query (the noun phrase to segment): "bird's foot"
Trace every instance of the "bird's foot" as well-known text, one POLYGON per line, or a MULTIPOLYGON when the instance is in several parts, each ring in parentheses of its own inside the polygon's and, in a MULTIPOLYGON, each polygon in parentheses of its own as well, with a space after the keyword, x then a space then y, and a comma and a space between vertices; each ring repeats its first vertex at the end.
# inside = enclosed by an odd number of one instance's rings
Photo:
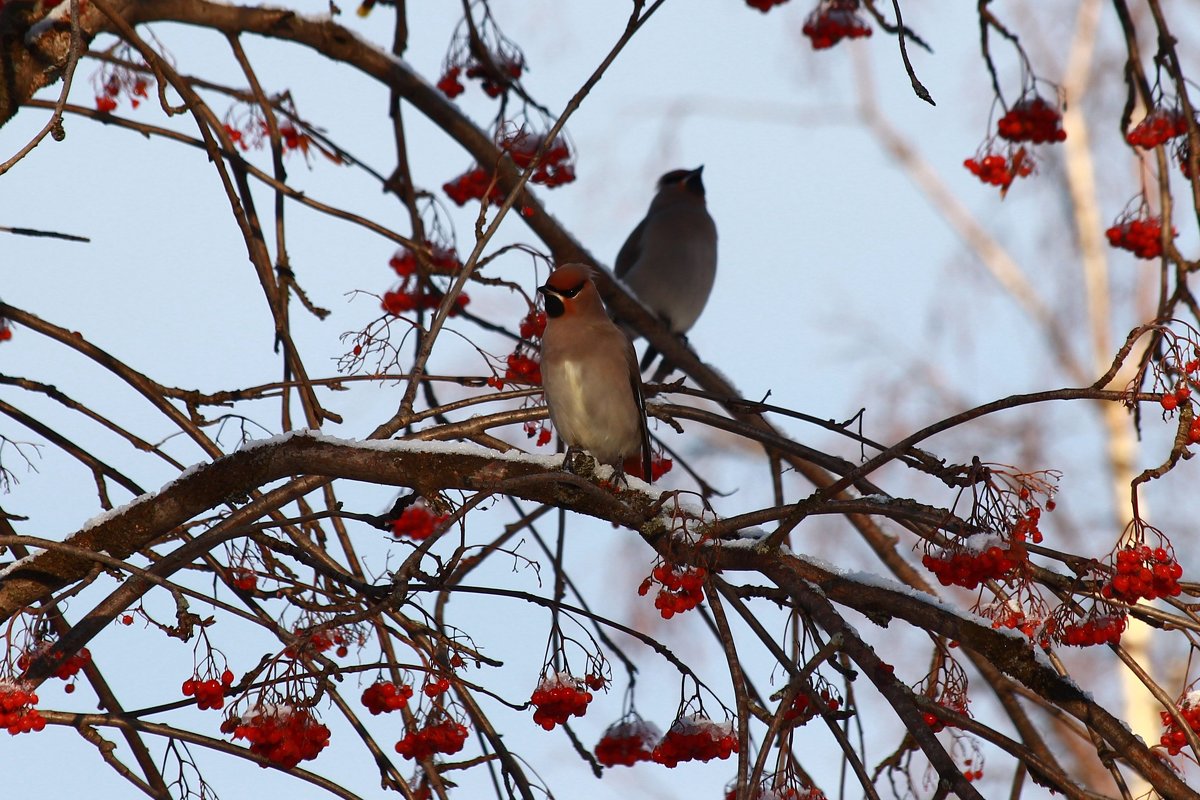
POLYGON ((564 457, 563 466, 564 471, 586 478, 590 477, 594 474, 597 464, 594 458, 584 451, 573 448, 568 448, 564 457))

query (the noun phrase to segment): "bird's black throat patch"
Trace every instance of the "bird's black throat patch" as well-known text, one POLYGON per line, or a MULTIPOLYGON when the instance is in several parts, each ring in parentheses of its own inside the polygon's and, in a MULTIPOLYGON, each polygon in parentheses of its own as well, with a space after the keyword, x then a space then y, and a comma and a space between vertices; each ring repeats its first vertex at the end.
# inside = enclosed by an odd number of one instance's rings
POLYGON ((557 318, 563 315, 565 311, 565 307, 563 301, 558 295, 548 292, 544 292, 543 295, 545 299, 545 309, 548 316, 552 318, 557 318))

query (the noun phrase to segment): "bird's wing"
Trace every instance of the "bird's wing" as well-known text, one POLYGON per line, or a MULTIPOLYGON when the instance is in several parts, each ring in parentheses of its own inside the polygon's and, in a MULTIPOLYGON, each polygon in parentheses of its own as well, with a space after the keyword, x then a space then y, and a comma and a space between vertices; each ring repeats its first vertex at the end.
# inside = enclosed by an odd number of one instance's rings
POLYGON ((617 278, 623 278, 637 261, 641 251, 641 240, 647 221, 643 219, 635 228, 628 237, 617 255, 614 267, 614 273, 617 278))
POLYGON ((626 355, 630 384, 638 410, 641 445, 641 462, 644 480, 648 483, 652 482, 650 440, 642 382, 636 353, 631 342, 627 340, 626 355))

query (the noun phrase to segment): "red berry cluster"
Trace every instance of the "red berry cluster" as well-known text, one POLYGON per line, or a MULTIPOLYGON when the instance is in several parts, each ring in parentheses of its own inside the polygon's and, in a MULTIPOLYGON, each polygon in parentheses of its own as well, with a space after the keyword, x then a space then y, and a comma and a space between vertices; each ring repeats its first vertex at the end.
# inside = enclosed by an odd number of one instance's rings
MULTIPOLYGON (((54 673, 55 677, 65 681, 71 680, 79 671, 91 661, 91 653, 85 646, 77 653, 62 660, 58 665, 54 673)), ((45 645, 34 650, 22 652, 16 661, 16 666, 23 671, 29 668, 34 657, 40 655, 45 645)), ((59 653, 56 648, 52 646, 51 657, 57 657, 59 653)), ((73 691, 73 687, 68 687, 67 692, 73 691)))
POLYGON ((1035 162, 1022 146, 1009 156, 989 152, 964 161, 964 166, 984 183, 997 186, 1006 191, 1016 178, 1026 177, 1034 172, 1035 162))
POLYGON ((300 130, 290 122, 286 121, 279 125, 278 129, 284 151, 289 151, 298 150, 307 155, 311 140, 308 134, 300 130))
POLYGON ((1190 164, 1190 144, 1187 139, 1183 139, 1175 149, 1175 156, 1180 168, 1180 170, 1184 177, 1191 180, 1192 176, 1190 164))
MULTIPOLYGON (((381 309, 394 316, 399 316, 407 312, 419 309, 430 310, 435 309, 440 305, 444 295, 437 290, 427 291, 423 284, 418 283, 410 289, 402 288, 386 292, 381 302, 381 309)), ((449 315, 453 316, 468 305, 471 299, 465 292, 459 294, 455 299, 455 304, 450 310, 449 315)))
MULTIPOLYGON (((651 474, 648 482, 652 483, 668 472, 673 468, 673 460, 662 455, 652 455, 650 466, 651 474)), ((647 480, 643 472, 643 466, 640 456, 632 456, 623 462, 623 469, 628 474, 643 480, 647 480)))
POLYGON ((398 687, 391 681, 379 681, 364 690, 361 699, 363 704, 373 716, 405 708, 414 691, 411 686, 403 684, 398 687))
POLYGON ((294 709, 286 705, 276 706, 258 706, 239 718, 230 716, 221 726, 222 732, 232 733, 234 739, 246 739, 250 744, 250 751, 285 769, 291 769, 301 761, 315 759, 330 742, 330 729, 317 721, 308 709, 294 709))
POLYGON ((541 385, 542 379, 539 359, 524 353, 520 347, 506 357, 506 370, 503 378, 493 376, 488 379, 488 384, 498 389, 503 389, 506 383, 519 383, 535 385, 541 385))
MULTIPOLYGON (((531 310, 519 323, 519 334, 523 340, 510 355, 506 356, 506 370, 503 378, 495 375, 488 378, 487 384, 501 391, 507 383, 519 383, 535 385, 541 385, 540 357, 529 348, 543 336, 547 322, 547 317, 544 311, 531 310)), ((531 436, 538 435, 539 445, 544 443, 540 438, 540 434, 533 433, 527 424, 526 431, 531 436)), ((549 431, 544 431, 545 441, 549 441, 549 431)))
POLYGON ((1187 444, 1191 445, 1192 444, 1200 443, 1200 417, 1198 417, 1193 419, 1190 425, 1187 438, 1187 444))
MULTIPOLYGON (((827 800, 822 790, 813 786, 789 786, 769 785, 774 781, 765 781, 753 796, 754 800, 827 800)), ((724 800, 737 800, 736 781, 735 785, 727 789, 724 800)))
POLYGON ((1126 614, 1108 614, 1097 616, 1090 616, 1079 622, 1066 623, 1058 631, 1057 640, 1067 646, 1084 647, 1102 644, 1118 644, 1127 624, 1126 614))
POLYGON ((231 583, 235 589, 245 592, 253 592, 257 587, 257 577, 251 569, 244 567, 235 567, 229 570, 231 583))
POLYGON ((427 679, 427 681, 421 691, 428 697, 432 698, 445 693, 449 689, 450 685, 449 679, 445 677, 427 679))
MULTIPOLYGON (((1111 247, 1129 250, 1142 259, 1155 259, 1162 255, 1162 218, 1146 216, 1126 217, 1118 220, 1105 232, 1111 247)), ((1171 239, 1178 235, 1177 229, 1171 228, 1171 239)))
POLYGON ((707 576, 707 570, 702 567, 685 567, 662 563, 652 569, 652 575, 644 580, 638 590, 638 595, 645 596, 654 583, 658 583, 661 587, 656 595, 655 606, 660 612, 663 619, 669 619, 676 614, 688 611, 696 607, 703 599, 703 583, 707 576))
POLYGON ((767 13, 772 8, 777 5, 781 5, 789 0, 746 0, 747 5, 764 13, 767 13))
POLYGON ((940 732, 945 728, 945 724, 941 719, 931 712, 924 712, 922 716, 925 723, 932 731, 934 733, 940 732))
POLYGON ((197 676, 190 677, 182 683, 182 694, 187 697, 195 697, 197 701, 197 707, 202 710, 223 708, 226 690, 233 684, 234 676, 230 670, 225 669, 219 679, 213 678, 202 680, 197 676))
MULTIPOLYGON (((553 188, 576 180, 573 160, 569 145, 562 137, 556 137, 546 148, 540 163, 530 178, 531 182, 553 188)), ((538 151, 545 142, 545 137, 522 130, 501 143, 502 149, 506 150, 519 168, 524 169, 533 164, 538 151)))
POLYGON ((567 672, 559 672, 543 678, 532 694, 530 702, 535 708, 533 718, 536 723, 546 730, 551 730, 558 724, 564 724, 571 715, 583 717, 593 696, 586 688, 584 682, 567 672))
POLYGON ((1191 394, 1190 388, 1186 383, 1182 382, 1177 385, 1175 392, 1165 393, 1160 397, 1160 403, 1164 410, 1168 411, 1172 411, 1182 404, 1186 404, 1191 394))
MULTIPOLYGON (((1187 737, 1169 712, 1161 711, 1160 715, 1165 729, 1160 738, 1160 743, 1171 756, 1178 755, 1187 745, 1187 737)), ((1190 692, 1177 704, 1177 711, 1193 732, 1200 734, 1200 692, 1190 692)))
POLYGON ((459 79, 463 68, 456 66, 446 70, 439 79, 436 84, 437 88, 449 98, 454 99, 466 89, 459 79))
POLYGON ((397 519, 391 521, 392 535, 397 538, 405 537, 418 541, 423 541, 439 530, 449 517, 449 514, 434 514, 426 505, 418 503, 406 508, 397 519))
POLYGON ((444 184, 442 188, 450 199, 458 206, 464 206, 468 200, 480 200, 486 197, 488 202, 493 204, 502 202, 505 194, 493 183, 492 173, 480 166, 476 165, 461 175, 444 184))
POLYGON ((521 78, 524 66, 523 59, 518 55, 505 56, 500 54, 493 54, 491 59, 502 75, 498 76, 493 71, 476 60, 465 65, 454 65, 446 68, 436 85, 446 96, 452 99, 461 94, 466 89, 459 79, 465 72, 466 79, 479 79, 481 88, 489 97, 496 98, 506 90, 509 82, 521 78))
POLYGON ((542 338, 544 334, 547 323, 547 315, 545 311, 539 311, 531 310, 521 321, 519 325, 519 334, 522 339, 529 341, 542 338))
POLYGON ((65 681, 72 679, 81 669, 91 662, 91 653, 85 646, 77 653, 63 660, 55 671, 55 677, 65 681))
POLYGON ((925 567, 934 573, 943 586, 955 585, 974 590, 981 583, 988 580, 1007 580, 1012 578, 1019 565, 1027 561, 1027 553, 1022 545, 1016 542, 1006 548, 994 543, 976 552, 969 539, 966 548, 953 551, 943 551, 940 556, 928 553, 923 556, 922 562, 925 567))
POLYGON ((858 0, 820 0, 818 6, 808 16, 802 28, 802 33, 811 39, 813 50, 830 49, 844 38, 856 38, 869 37, 873 34, 871 29, 857 12, 859 5, 858 0))
POLYGON ((406 731, 405 737, 395 744, 395 751, 406 759, 423 761, 438 753, 451 754, 459 752, 463 747, 469 730, 462 724, 447 719, 418 729, 406 731))
POLYGON ((326 652, 336 646, 335 654, 339 657, 345 657, 348 653, 349 636, 340 629, 310 631, 304 628, 298 628, 293 632, 299 641, 294 645, 290 645, 284 649, 284 656, 295 659, 300 652, 321 653, 326 652))
MULTIPOLYGON (((463 267, 454 248, 438 245, 433 245, 427 260, 431 272, 450 275, 458 273, 463 267)), ((418 262, 417 255, 407 247, 400 247, 389 261, 389 266, 402 278, 407 278, 418 271, 418 262)))
POLYGON ((244 152, 249 150, 253 146, 261 146, 262 140, 262 134, 252 137, 249 133, 245 133, 230 122, 227 122, 222 125, 226 135, 232 143, 244 152))
POLYGON ((1159 107, 1154 109, 1126 134, 1125 138, 1128 144, 1149 150, 1174 138, 1187 134, 1187 119, 1179 109, 1167 109, 1159 107))
POLYGON ((1058 109, 1037 95, 1020 99, 998 122, 998 133, 1002 138, 1016 142, 1030 142, 1035 144, 1059 142, 1066 140, 1066 132, 1061 128, 1062 116, 1058 109))
POLYGON ((125 94, 129 99, 132 108, 138 108, 142 100, 148 97, 148 84, 145 78, 139 74, 126 70, 99 73, 96 77, 102 79, 96 81, 97 89, 95 100, 96 109, 103 113, 110 113, 116 109, 121 95, 125 94))
POLYGON ((653 725, 637 717, 627 720, 618 722, 608 727, 594 749, 597 760, 603 765, 609 767, 617 765, 631 766, 640 761, 651 761, 655 743, 662 738, 661 732, 653 725))
POLYGON ((1053 618, 1045 619, 1036 614, 1029 615, 1011 601, 1001 602, 986 609, 984 615, 992 620, 992 629, 1006 629, 1019 631, 1027 638, 1044 647, 1049 647, 1058 623, 1053 618))
POLYGON ((546 426, 544 421, 535 421, 531 420, 525 422, 523 426, 527 436, 530 438, 536 438, 536 446, 540 447, 549 443, 552 437, 551 430, 546 426))
POLYGON ((11 681, 0 681, 0 727, 6 729, 10 735, 17 735, 21 733, 42 731, 47 722, 34 707, 38 702, 38 696, 31 691, 27 691, 11 681))
POLYGON ((1115 574, 1110 581, 1101 588, 1101 595, 1107 599, 1115 599, 1134 605, 1141 597, 1149 600, 1178 595, 1182 592, 1178 582, 1183 571, 1170 552, 1162 547, 1152 548, 1145 544, 1127 546, 1117 550, 1114 560, 1115 574))
MULTIPOLYGON (((266 120, 255 112, 248 115, 227 116, 227 120, 223 125, 224 130, 231 143, 244 152, 261 147, 270 140, 270 128, 266 120)), ((311 136, 289 120, 285 120, 278 125, 281 146, 286 154, 298 150, 307 157, 310 147, 313 143, 311 136)), ((341 157, 335 152, 318 146, 318 150, 328 158, 336 163, 341 163, 341 157)))
POLYGON ((739 752, 737 738, 733 735, 731 722, 717 723, 701 715, 690 715, 676 720, 667 733, 651 753, 653 761, 672 769, 682 762, 695 760, 708 761, 715 758, 726 759, 733 753, 739 752))
POLYGON ((0 319, 0 342, 11 340, 13 335, 13 332, 9 322, 5 319, 0 319))
MULTIPOLYGON (((389 261, 389 265, 401 278, 401 285, 385 293, 381 303, 382 309, 387 313, 398 316, 406 312, 421 309, 429 310, 438 308, 443 298, 443 293, 428 286, 419 273, 416 255, 406 248, 401 248, 389 261)), ((432 271, 445 274, 457 273, 462 266, 453 248, 434 246, 428 260, 432 271)), ((449 313, 452 316, 471 302, 469 296, 464 292, 458 295, 449 313)))
MULTIPOLYGON (((783 714, 783 721, 801 727, 821 713, 818 704, 811 700, 807 693, 801 691, 795 698, 791 707, 783 714)), ((819 692, 820 703, 830 712, 836 712, 841 706, 841 699, 828 687, 822 687, 819 692)))
MULTIPOLYGON (((1039 527, 1041 508, 1031 505, 1016 521, 1011 532, 1011 537, 1016 546, 1030 540, 1035 544, 1043 542, 1043 535, 1039 527)), ((1054 503, 1052 499, 1045 507, 1049 510, 1053 510, 1054 503)))

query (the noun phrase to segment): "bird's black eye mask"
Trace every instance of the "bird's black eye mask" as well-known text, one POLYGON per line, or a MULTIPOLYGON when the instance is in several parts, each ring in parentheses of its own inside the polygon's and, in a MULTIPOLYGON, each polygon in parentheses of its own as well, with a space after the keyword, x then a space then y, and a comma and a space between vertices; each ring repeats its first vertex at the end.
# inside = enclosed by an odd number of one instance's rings
POLYGON ((584 288, 585 282, 582 282, 575 286, 567 289, 558 289, 547 286, 539 287, 539 291, 545 299, 546 311, 549 317, 554 318, 562 316, 565 311, 565 306, 562 298, 574 298, 584 288))

